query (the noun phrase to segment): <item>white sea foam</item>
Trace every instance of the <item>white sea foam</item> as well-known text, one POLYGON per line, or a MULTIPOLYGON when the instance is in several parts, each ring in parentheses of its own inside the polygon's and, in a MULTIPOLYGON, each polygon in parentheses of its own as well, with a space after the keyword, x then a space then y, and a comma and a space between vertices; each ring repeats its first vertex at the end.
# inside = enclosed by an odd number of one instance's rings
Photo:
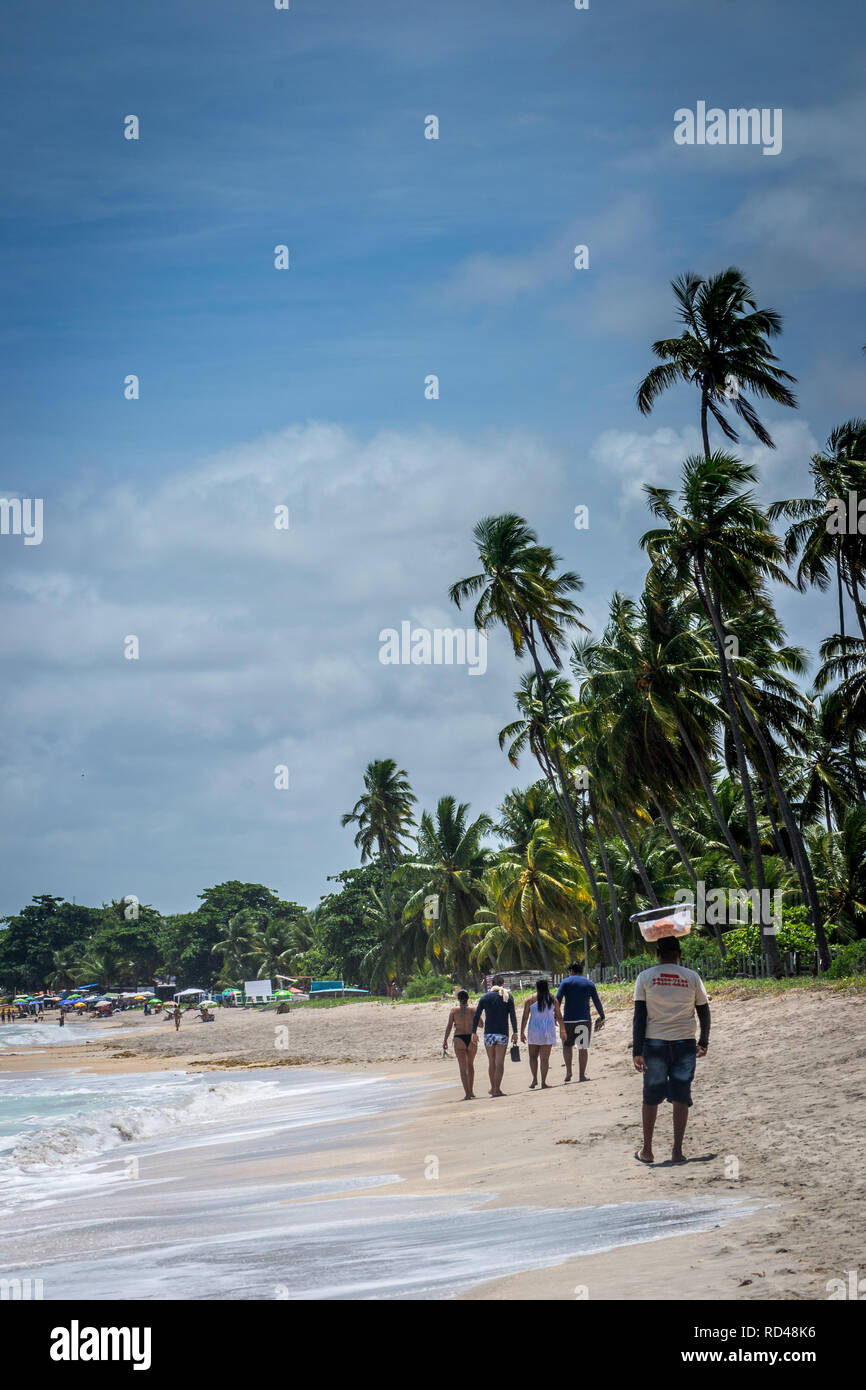
POLYGON ((11 1162, 23 1171, 36 1171, 59 1167, 99 1156, 125 1143, 160 1137, 179 1127, 221 1119, 234 1107, 270 1099, 278 1093, 277 1083, 264 1082, 248 1084, 220 1081, 177 1096, 160 1105, 129 1105, 98 1111, 41 1128, 21 1136, 9 1155, 11 1162))

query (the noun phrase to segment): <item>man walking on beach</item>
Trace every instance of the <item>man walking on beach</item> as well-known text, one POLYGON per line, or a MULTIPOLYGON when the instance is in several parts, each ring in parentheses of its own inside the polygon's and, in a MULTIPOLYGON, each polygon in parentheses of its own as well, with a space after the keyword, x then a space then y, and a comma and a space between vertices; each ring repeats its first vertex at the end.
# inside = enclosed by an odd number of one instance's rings
POLYGON ((706 1056, 710 1030, 710 1009, 703 982, 698 973, 681 966, 679 939, 665 937, 656 944, 660 964, 641 972, 634 983, 633 1058, 636 1070, 643 1073, 643 1146, 634 1156, 642 1163, 654 1163, 652 1143, 659 1103, 666 1099, 673 1104, 673 1138, 672 1163, 686 1163, 682 1148, 691 1100, 691 1086, 697 1058, 706 1056), (696 1044, 696 1014, 700 1024, 700 1037, 696 1044))
POLYGON ((489 1075, 491 1084, 489 1094, 493 1097, 502 1097, 501 1083, 503 1078, 505 1055, 508 1044, 508 1024, 510 1019, 512 1031, 511 1044, 517 1044, 517 1019, 513 996, 504 986, 504 976, 494 975, 491 989, 482 996, 477 1005, 473 1020, 473 1034, 478 1028, 483 1013, 485 1021, 484 1042, 488 1057, 489 1075))
POLYGON ((594 982, 581 974, 581 961, 572 961, 569 967, 569 974, 561 983, 556 998, 561 1007, 563 1019, 563 1056, 566 1069, 565 1083, 571 1082, 573 1066, 573 1051, 576 1041, 578 1046, 579 1082, 587 1081, 586 1070, 592 1029, 591 1022, 590 1004, 594 1005, 597 1015, 595 1027, 597 1032, 604 1026, 605 1016, 594 982))

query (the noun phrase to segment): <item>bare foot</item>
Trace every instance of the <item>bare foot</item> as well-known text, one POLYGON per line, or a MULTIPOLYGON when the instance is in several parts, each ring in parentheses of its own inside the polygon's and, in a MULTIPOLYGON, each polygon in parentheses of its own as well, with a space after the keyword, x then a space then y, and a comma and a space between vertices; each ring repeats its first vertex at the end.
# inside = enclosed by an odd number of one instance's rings
POLYGON ((655 1161, 651 1150, 648 1154, 643 1148, 636 1152, 634 1158, 641 1162, 647 1164, 651 1164, 655 1161))
POLYGON ((535 1089, 538 1083, 536 1081, 532 1081, 530 1085, 529 1089, 535 1089))
POLYGON ((687 1160, 681 1149, 672 1149, 671 1161, 675 1164, 685 1164, 687 1160))
POLYGON ((541 1088, 544 1089, 550 1089, 550 1088, 546 1082, 542 1082, 541 1084, 541 1088))

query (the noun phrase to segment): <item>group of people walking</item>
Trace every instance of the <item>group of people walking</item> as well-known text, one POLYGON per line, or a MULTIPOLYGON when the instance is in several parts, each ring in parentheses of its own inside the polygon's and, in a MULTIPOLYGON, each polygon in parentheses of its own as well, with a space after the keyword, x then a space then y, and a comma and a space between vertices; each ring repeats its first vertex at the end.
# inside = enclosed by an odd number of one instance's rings
MULTIPOLYGON (((532 1089, 547 1089, 552 1049, 561 1038, 566 1082, 572 1082, 575 1047, 578 1053, 578 1082, 588 1081, 587 1067, 592 1036, 605 1026, 605 1012, 594 982, 583 974, 581 962, 573 960, 554 997, 547 978, 537 979, 534 993, 524 1003, 519 1029, 515 1001, 501 974, 493 977, 491 988, 472 1007, 467 989, 457 991, 457 1006, 450 1011, 442 1048, 446 1056, 451 1035, 466 1100, 473 1100, 479 1027, 483 1024, 483 1042, 487 1054, 490 1097, 500 1098, 508 1049, 514 1061, 520 1061, 518 1039, 527 1046, 532 1089)), ((672 937, 657 942, 658 964, 638 974, 633 995, 632 1050, 634 1067, 643 1077, 643 1144, 634 1156, 641 1163, 654 1163, 652 1144, 659 1104, 666 1100, 672 1103, 674 1136, 672 1163, 685 1162, 683 1143, 697 1058, 707 1055, 711 1014, 701 975, 681 965, 679 940, 672 937)))

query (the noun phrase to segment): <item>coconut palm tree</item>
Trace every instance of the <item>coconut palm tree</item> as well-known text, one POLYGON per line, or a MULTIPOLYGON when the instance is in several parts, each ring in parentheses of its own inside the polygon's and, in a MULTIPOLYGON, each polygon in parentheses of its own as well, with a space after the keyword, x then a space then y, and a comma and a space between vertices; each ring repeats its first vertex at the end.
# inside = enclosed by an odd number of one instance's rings
POLYGON ((551 955, 555 956, 558 964, 567 964, 568 955, 584 929, 586 914, 593 901, 580 868, 573 856, 554 841, 548 821, 538 821, 522 857, 503 855, 497 865, 501 886, 499 901, 499 918, 506 930, 520 939, 530 939, 534 944, 542 969, 547 973, 551 968, 551 955))
POLYGON ((351 811, 341 816, 341 825, 357 824, 358 828, 354 842, 361 852, 361 863, 373 858, 375 852, 379 859, 385 908, 390 917, 392 913, 391 890, 391 877, 398 859, 406 850, 405 838, 414 823, 411 809, 415 801, 405 770, 398 769, 393 758, 369 762, 364 774, 365 790, 351 811))
POLYGON ((759 310, 748 282, 736 267, 731 267, 709 279, 689 272, 671 282, 683 331, 679 337, 655 342, 651 349, 661 363, 650 370, 637 389, 637 407, 647 416, 661 394, 680 380, 695 384, 700 392, 700 419, 704 453, 709 456, 708 415, 712 416, 728 440, 737 441, 738 435, 724 412, 730 406, 763 445, 775 446, 744 391, 794 409, 797 400, 785 384, 796 380, 779 367, 768 341, 781 333, 781 317, 774 310, 759 310))
POLYGON ((469 804, 455 802, 454 796, 444 796, 438 801, 435 818, 425 811, 422 816, 417 841, 417 857, 405 862, 406 873, 421 882, 403 908, 404 922, 416 916, 425 917, 425 902, 432 897, 438 901, 436 915, 426 920, 432 957, 447 965, 449 971, 461 973, 468 967, 468 943, 464 941, 464 933, 474 920, 476 911, 483 901, 481 877, 492 856, 481 844, 482 838, 493 827, 490 816, 482 815, 469 822, 469 804))
POLYGON ((503 728, 499 736, 500 747, 507 750, 509 760, 515 768, 525 750, 532 753, 549 784, 564 818, 569 843, 575 851, 586 876, 599 919, 599 931, 604 962, 608 965, 617 959, 610 935, 607 913, 599 882, 588 846, 585 827, 573 806, 573 787, 582 777, 561 741, 561 730, 567 726, 568 716, 573 713, 574 701, 568 682, 554 671, 549 670, 541 672, 541 680, 535 671, 525 671, 515 698, 522 717, 503 728), (550 718, 553 710, 560 718, 550 718))
POLYGON ((287 922, 257 914, 257 920, 249 938, 249 959, 258 979, 269 979, 274 988, 277 976, 290 969, 295 953, 294 945, 287 922))
POLYGON ((784 518, 792 522, 785 536, 785 553, 789 563, 797 559, 796 581, 802 592, 811 585, 825 592, 835 577, 838 609, 838 635, 846 637, 845 593, 851 598, 862 637, 866 639, 866 611, 860 592, 866 581, 866 535, 834 525, 835 504, 841 503, 846 514, 850 491, 860 498, 866 495, 866 419, 856 418, 845 422, 831 433, 823 454, 814 455, 809 469, 814 486, 814 496, 775 502, 769 509, 770 519, 784 518))
POLYGON ((815 865, 816 877, 828 919, 838 923, 848 937, 863 936, 866 931, 866 807, 858 806, 848 809, 838 830, 830 831, 815 829, 810 832, 809 847, 815 865))
MULTIPOLYGON (((528 653, 533 663, 544 718, 549 727, 554 713, 559 713, 541 657, 545 653, 558 671, 562 666, 560 648, 570 627, 584 627, 579 621, 580 610, 568 596, 583 586, 575 572, 556 573, 558 558, 549 548, 539 545, 537 535, 522 518, 513 513, 482 519, 473 530, 482 566, 480 572, 454 584, 448 594, 459 609, 463 602, 475 597, 474 623, 477 629, 486 631, 490 625, 501 624, 507 629, 516 656, 528 653)), ((586 872, 596 904, 604 956, 607 963, 614 958, 606 911, 575 811, 571 782, 562 748, 552 740, 549 760, 553 776, 545 769, 563 815, 568 834, 586 872)))
POLYGON ((254 909, 244 908, 230 919, 226 928, 226 937, 213 945, 212 953, 222 957, 220 977, 223 984, 231 985, 248 978, 247 971, 250 967, 253 956, 253 943, 259 928, 260 916, 254 909))
MULTIPOLYGON (((717 648, 722 698, 744 793, 757 890, 765 890, 762 851, 743 735, 745 726, 760 750, 790 842, 824 969, 829 966, 829 954, 822 924, 820 905, 803 839, 781 781, 771 747, 757 719, 737 670, 739 654, 726 615, 772 608, 764 583, 768 580, 791 585, 781 565, 782 547, 748 488, 757 479, 754 469, 729 455, 718 453, 685 461, 679 507, 670 490, 645 486, 651 512, 666 524, 645 534, 641 542, 654 564, 647 584, 668 583, 672 577, 694 588, 712 628, 717 648)), ((774 935, 761 932, 768 967, 777 972, 782 968, 774 935)))

